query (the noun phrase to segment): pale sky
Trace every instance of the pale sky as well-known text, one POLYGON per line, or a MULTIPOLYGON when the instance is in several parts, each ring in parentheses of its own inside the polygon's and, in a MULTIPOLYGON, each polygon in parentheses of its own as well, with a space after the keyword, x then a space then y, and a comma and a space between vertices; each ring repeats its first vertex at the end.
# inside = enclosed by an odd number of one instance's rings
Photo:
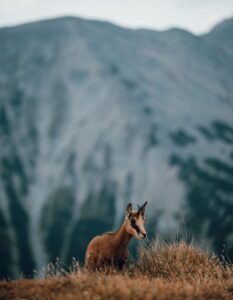
POLYGON ((147 28, 160 30, 172 27, 178 27, 186 29, 196 33, 201 33, 206 32, 216 24, 222 20, 233 16, 233 0, 0 0, 0 27, 14 25, 44 19, 67 15, 77 16, 90 19, 106 20, 125 27, 139 28, 147 28))

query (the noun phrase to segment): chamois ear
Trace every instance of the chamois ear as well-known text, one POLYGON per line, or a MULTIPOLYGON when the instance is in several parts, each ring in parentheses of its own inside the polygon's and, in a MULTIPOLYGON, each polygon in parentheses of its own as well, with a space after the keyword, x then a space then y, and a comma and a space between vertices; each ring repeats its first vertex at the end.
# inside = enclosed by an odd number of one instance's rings
POLYGON ((144 216, 145 210, 146 204, 147 206, 147 200, 140 208, 140 210, 139 210, 142 215, 144 216))
POLYGON ((125 210, 126 215, 130 215, 132 212, 132 203, 130 203, 127 205, 126 212, 125 210))

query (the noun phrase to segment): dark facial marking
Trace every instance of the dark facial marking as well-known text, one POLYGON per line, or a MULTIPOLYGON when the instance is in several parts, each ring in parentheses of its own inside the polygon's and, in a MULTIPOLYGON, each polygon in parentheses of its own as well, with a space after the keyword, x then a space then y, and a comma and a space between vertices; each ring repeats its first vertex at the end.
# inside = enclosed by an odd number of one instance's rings
POLYGON ((136 219, 135 218, 131 218, 131 225, 137 224, 136 223, 136 219))
POLYGON ((130 221, 131 221, 131 225, 136 231, 138 235, 140 233, 140 229, 136 223, 136 219, 135 218, 131 218, 130 221))

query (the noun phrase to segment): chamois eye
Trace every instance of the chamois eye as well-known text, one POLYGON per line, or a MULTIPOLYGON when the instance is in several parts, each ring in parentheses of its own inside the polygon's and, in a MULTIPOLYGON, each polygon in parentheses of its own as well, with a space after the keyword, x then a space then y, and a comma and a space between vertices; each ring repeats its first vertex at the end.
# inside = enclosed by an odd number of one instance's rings
POLYGON ((131 219, 131 224, 134 225, 136 224, 136 219, 134 218, 131 219))

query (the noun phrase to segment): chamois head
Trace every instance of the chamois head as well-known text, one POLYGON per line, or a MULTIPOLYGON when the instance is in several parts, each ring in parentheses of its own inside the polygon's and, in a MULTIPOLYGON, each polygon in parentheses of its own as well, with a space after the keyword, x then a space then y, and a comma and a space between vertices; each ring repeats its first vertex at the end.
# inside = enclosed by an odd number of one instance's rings
POLYGON ((147 204, 147 202, 146 202, 141 206, 138 205, 138 209, 137 211, 133 211, 132 209, 132 205, 133 204, 129 203, 126 209, 125 218, 125 223, 127 232, 132 235, 139 239, 143 239, 147 236, 146 231, 144 226, 145 218, 144 213, 145 215, 145 208, 147 204))

